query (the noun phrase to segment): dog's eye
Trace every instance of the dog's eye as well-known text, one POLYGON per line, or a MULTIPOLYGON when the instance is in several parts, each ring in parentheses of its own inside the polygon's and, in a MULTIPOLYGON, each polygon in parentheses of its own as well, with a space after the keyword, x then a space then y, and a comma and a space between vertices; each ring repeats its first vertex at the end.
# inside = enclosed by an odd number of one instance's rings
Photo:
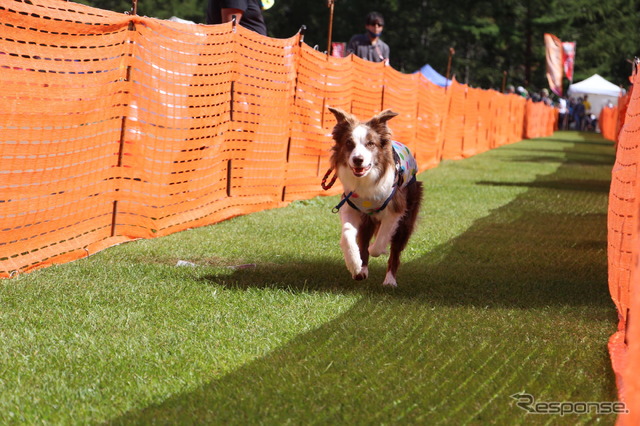
POLYGON ((355 146, 354 142, 352 142, 354 141, 350 139, 348 140, 347 140, 345 144, 348 149, 353 149, 355 146))
POLYGON ((375 145, 376 144, 372 141, 368 141, 370 142, 367 142, 366 146, 369 148, 373 148, 375 145))

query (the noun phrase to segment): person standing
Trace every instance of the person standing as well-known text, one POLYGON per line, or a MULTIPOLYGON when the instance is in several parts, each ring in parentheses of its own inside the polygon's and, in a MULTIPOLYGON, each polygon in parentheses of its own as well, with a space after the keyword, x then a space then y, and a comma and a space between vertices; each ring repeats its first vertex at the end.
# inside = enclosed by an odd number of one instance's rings
POLYGON ((589 100, 588 101, 588 96, 586 93, 584 96, 583 102, 585 109, 585 114, 588 115, 591 113, 591 104, 589 100))
POLYGON ((568 106, 567 99, 561 96, 558 100, 558 112, 559 118, 558 122, 559 126, 559 130, 568 130, 568 121, 569 111, 568 106))
POLYGON ((206 24, 220 24, 232 21, 232 16, 235 15, 238 23, 244 27, 265 36, 267 35, 267 30, 262 11, 262 4, 261 0, 208 0, 208 4, 206 16, 206 24))
POLYGON ((347 53, 352 53, 361 58, 367 60, 374 62, 383 62, 388 65, 390 53, 390 48, 385 42, 380 39, 384 25, 384 18, 379 12, 371 12, 366 16, 365 23, 366 33, 354 35, 350 40, 346 49, 347 53))
POLYGON ((575 130, 580 131, 584 131, 585 121, 585 108, 582 97, 579 97, 573 111, 574 116, 575 130))
POLYGON ((545 105, 552 106, 553 104, 553 102, 550 96, 548 89, 544 88, 541 91, 541 100, 545 105))

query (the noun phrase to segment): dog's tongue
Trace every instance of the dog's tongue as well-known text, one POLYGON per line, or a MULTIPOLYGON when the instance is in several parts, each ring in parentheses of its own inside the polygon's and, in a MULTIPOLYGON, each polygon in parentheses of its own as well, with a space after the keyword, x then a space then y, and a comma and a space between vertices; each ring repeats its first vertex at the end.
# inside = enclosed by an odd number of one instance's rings
POLYGON ((365 173, 367 169, 365 168, 353 168, 354 174, 357 176, 361 176, 365 173))

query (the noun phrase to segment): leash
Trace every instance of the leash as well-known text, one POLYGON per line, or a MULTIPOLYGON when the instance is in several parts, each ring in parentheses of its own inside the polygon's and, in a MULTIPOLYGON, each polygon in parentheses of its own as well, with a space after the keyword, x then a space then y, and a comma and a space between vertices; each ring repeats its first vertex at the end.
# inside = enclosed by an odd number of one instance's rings
MULTIPOLYGON (((321 185, 324 190, 328 190, 333 186, 336 181, 338 176, 336 171, 331 179, 327 185, 327 180, 332 172, 334 171, 333 168, 329 168, 324 176, 322 180, 321 185)), ((337 213, 342 206, 347 202, 351 205, 353 205, 349 200, 353 193, 352 190, 346 197, 343 193, 343 199, 332 209, 332 213, 337 213)))
POLYGON ((327 184, 326 182, 329 176, 333 170, 332 168, 329 168, 322 180, 321 185, 324 190, 328 190, 329 189, 333 186, 336 181, 338 176, 336 171, 331 181, 327 184))

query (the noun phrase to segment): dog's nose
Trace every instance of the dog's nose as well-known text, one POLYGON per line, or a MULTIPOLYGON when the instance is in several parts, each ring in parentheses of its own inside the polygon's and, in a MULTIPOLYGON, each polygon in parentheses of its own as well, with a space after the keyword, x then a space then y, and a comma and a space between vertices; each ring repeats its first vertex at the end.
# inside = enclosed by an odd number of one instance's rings
POLYGON ((363 162, 363 158, 359 156, 356 156, 352 159, 354 166, 358 167, 362 166, 363 162))

